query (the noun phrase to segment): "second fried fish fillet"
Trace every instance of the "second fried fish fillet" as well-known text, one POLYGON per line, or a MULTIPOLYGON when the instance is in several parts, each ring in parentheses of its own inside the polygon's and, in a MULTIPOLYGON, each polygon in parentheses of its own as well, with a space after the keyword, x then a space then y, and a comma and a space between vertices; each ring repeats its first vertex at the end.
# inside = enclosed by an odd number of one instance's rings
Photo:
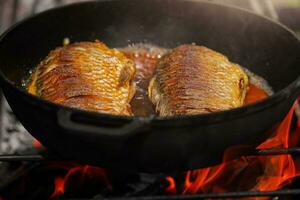
POLYGON ((133 79, 135 72, 135 67, 134 63, 118 50, 109 48, 103 43, 98 41, 94 42, 80 42, 57 48, 51 52, 39 65, 36 70, 33 80, 33 84, 35 89, 34 93, 38 96, 49 101, 67 106, 79 108, 86 110, 106 113, 118 115, 131 115, 130 102, 135 92, 135 85, 133 79))
POLYGON ((243 105, 244 100, 248 86, 248 77, 239 65, 231 63, 228 58, 221 54, 203 46, 189 45, 181 45, 171 51, 161 58, 157 66, 155 74, 149 85, 148 92, 151 100, 160 116, 189 115, 213 112, 235 108, 243 105))

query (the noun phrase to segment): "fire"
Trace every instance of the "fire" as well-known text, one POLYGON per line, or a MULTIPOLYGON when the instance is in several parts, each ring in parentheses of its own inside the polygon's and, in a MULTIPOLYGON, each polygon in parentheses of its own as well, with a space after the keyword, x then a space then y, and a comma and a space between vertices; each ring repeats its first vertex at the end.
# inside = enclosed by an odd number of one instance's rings
POLYGON ((52 195, 51 194, 51 198, 54 198, 59 196, 65 192, 65 179, 61 177, 56 177, 55 180, 55 189, 52 195))
MULTIPOLYGON (((169 194, 188 194, 216 192, 247 191, 266 191, 277 190, 290 183, 295 176, 300 176, 300 168, 295 166, 300 166, 300 159, 294 161, 291 155, 263 156, 254 156, 242 157, 229 162, 227 158, 230 158, 232 152, 236 152, 241 147, 236 147, 225 152, 223 163, 213 167, 185 172, 185 180, 183 184, 177 183, 172 177, 168 177, 169 186, 166 192, 169 194)), ((275 130, 272 138, 269 139, 257 147, 257 149, 278 148, 284 148, 295 147, 299 141, 300 137, 300 119, 295 130, 291 130, 292 120, 295 109, 295 104, 280 125, 275 130)), ((250 199, 258 199, 256 198, 247 198, 250 199)))
POLYGON ((173 178, 168 176, 167 175, 166 179, 169 183, 169 185, 166 189, 166 193, 169 194, 175 194, 177 193, 176 188, 175 182, 173 178))
POLYGON ((88 181, 94 180, 101 181, 103 185, 110 186, 110 184, 105 172, 106 171, 101 168, 87 165, 80 165, 76 163, 72 162, 68 163, 64 162, 65 163, 57 163, 49 164, 48 167, 53 168, 59 168, 63 169, 67 171, 65 175, 63 176, 57 176, 54 181, 54 191, 51 196, 50 199, 57 199, 68 190, 68 186, 69 186, 68 182, 73 176, 76 181, 75 182, 70 181, 73 188, 77 188, 75 187, 81 188, 88 181))

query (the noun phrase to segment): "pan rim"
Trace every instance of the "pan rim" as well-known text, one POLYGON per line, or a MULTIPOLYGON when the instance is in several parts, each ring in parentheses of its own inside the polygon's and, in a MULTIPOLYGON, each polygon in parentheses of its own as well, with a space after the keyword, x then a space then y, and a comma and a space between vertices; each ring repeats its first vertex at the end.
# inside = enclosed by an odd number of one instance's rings
MULTIPOLYGON (((282 89, 276 92, 271 96, 253 103, 239 107, 228 110, 202 114, 192 115, 170 116, 165 117, 155 116, 128 116, 105 114, 106 113, 88 111, 81 109, 77 108, 73 108, 58 104, 45 100, 37 96, 33 95, 22 89, 14 85, 14 83, 10 80, 3 74, 2 70, 0 70, 0 79, 4 82, 12 87, 20 93, 28 97, 33 101, 38 102, 45 105, 53 107, 58 110, 61 109, 66 109, 75 112, 83 113, 88 115, 90 114, 96 117, 103 118, 118 120, 151 119, 150 118, 154 121, 161 121, 165 122, 177 120, 187 121, 194 120, 207 120, 212 123, 222 122, 227 121, 238 118, 244 114, 251 115, 261 111, 278 103, 290 96, 295 95, 296 91, 300 86, 300 75, 293 81, 288 85, 282 89)), ((0 37, 0 44, 6 37, 9 34, 22 24, 30 20, 52 12, 62 10, 67 7, 67 8, 79 6, 87 4, 99 4, 105 2, 116 2, 122 0, 103 0, 99 1, 95 0, 88 0, 90 1, 80 2, 74 3, 49 9, 39 13, 26 18, 16 23, 5 31, 0 37)), ((192 2, 202 4, 224 7, 241 11, 255 16, 264 20, 272 23, 291 35, 295 40, 297 42, 300 44, 300 40, 293 31, 283 24, 268 17, 262 16, 250 11, 236 6, 228 5, 201 0, 202 1, 188 0, 183 0, 183 2, 192 2)))

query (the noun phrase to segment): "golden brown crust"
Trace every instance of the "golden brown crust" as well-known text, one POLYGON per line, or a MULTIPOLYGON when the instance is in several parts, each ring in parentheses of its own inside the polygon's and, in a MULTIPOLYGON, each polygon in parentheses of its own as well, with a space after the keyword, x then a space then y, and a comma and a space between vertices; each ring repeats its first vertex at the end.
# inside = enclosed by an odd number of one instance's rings
POLYGON ((36 95, 52 102, 62 104, 68 106, 75 107, 91 111, 103 112, 118 115, 131 115, 131 112, 129 103, 135 92, 135 86, 132 80, 135 73, 135 64, 122 53, 115 49, 110 49, 100 41, 95 42, 80 42, 57 48, 49 53, 46 59, 41 62, 37 68, 36 75, 36 95))
POLYGON ((149 96, 160 116, 165 116, 189 114, 196 114, 207 113, 235 108, 242 105, 245 97, 248 85, 248 77, 239 66, 230 62, 224 55, 202 46, 190 45, 181 45, 164 56, 158 63, 155 75, 149 85, 149 96))

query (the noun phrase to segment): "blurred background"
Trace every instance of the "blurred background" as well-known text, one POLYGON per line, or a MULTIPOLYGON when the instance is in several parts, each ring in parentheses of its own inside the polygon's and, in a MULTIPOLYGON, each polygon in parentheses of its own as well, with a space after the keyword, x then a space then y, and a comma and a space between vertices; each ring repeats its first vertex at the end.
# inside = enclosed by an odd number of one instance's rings
MULTIPOLYGON (((211 0, 209 1, 220 3, 238 6, 251 10, 259 14, 267 16, 280 21, 288 26, 300 34, 300 0, 211 0)), ((26 17, 50 8, 63 5, 88 0, 0 0, 0 34, 13 24, 18 21, 26 17)))

